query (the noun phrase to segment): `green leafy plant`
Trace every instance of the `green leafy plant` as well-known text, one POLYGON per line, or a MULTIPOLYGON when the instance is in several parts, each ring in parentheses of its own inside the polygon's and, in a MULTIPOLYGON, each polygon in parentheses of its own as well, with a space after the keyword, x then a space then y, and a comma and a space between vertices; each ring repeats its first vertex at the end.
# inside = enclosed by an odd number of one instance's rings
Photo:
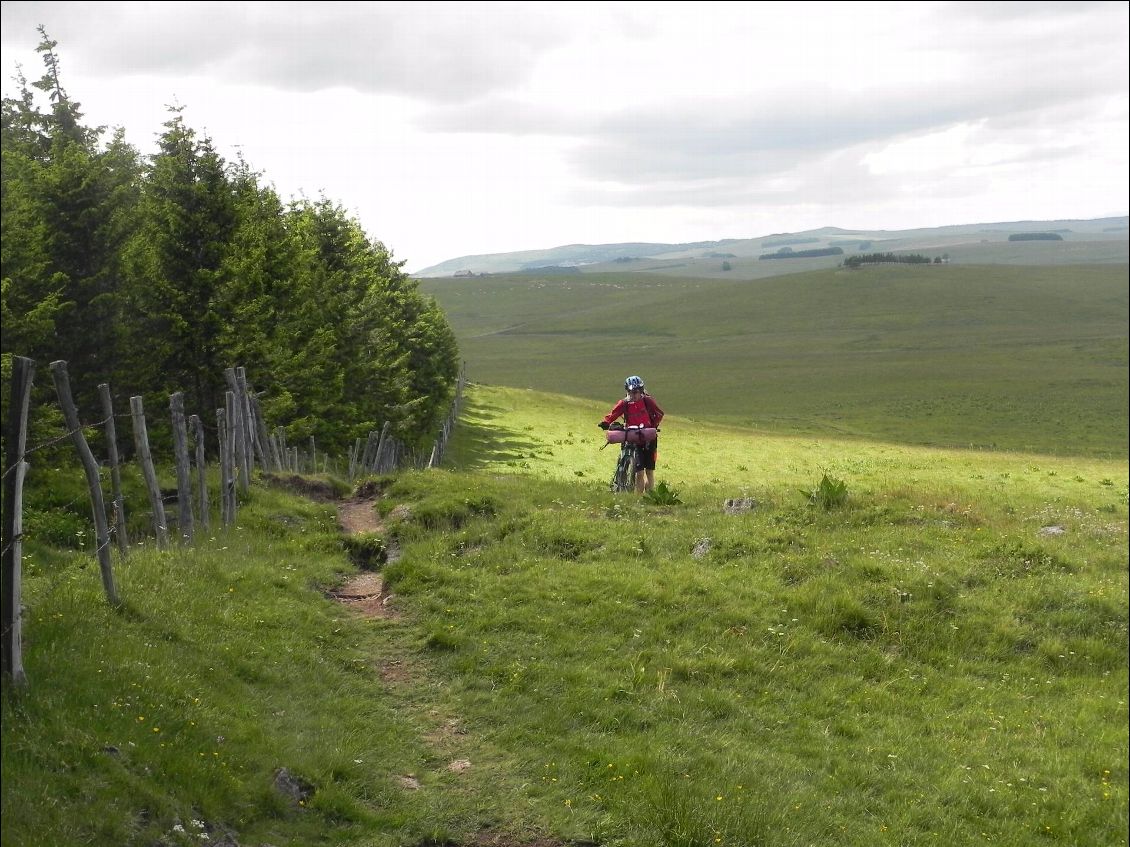
POLYGON ((651 490, 644 494, 644 499, 651 503, 659 505, 677 505, 682 503, 678 491, 670 487, 664 482, 660 482, 651 490))
POLYGON ((831 477, 825 473, 817 486, 810 491, 800 491, 808 500, 810 505, 816 506, 826 511, 842 506, 846 503, 848 495, 846 483, 839 479, 831 477))

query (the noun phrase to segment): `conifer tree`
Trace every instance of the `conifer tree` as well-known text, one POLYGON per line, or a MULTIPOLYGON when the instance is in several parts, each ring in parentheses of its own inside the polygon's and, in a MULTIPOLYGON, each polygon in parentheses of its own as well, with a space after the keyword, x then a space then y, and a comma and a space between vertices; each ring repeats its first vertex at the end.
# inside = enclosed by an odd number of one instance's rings
POLYGON ((224 260, 237 227, 236 203, 224 160, 215 151, 209 138, 200 138, 184 123, 181 107, 170 107, 173 117, 167 122, 141 191, 140 225, 127 250, 128 306, 131 312, 131 370, 139 391, 167 393, 183 389, 189 406, 202 410, 218 408, 223 390, 223 369, 229 365, 220 348, 221 315, 216 306, 228 281, 224 260))

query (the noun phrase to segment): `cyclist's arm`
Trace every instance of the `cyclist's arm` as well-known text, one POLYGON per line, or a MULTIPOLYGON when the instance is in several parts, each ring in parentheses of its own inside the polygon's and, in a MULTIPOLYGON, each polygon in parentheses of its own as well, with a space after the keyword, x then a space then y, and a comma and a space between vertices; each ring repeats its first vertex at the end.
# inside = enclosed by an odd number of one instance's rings
POLYGON ((626 407, 626 401, 620 400, 606 416, 602 419, 604 423, 610 424, 623 415, 626 407))

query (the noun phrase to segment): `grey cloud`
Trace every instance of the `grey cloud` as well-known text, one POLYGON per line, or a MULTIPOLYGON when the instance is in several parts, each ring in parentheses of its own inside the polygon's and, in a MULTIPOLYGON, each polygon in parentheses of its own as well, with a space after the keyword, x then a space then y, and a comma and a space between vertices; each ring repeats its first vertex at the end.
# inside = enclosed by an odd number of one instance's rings
POLYGON ((1088 14, 1096 10, 1105 10, 1125 4, 1108 0, 1054 0, 1027 2, 953 2, 943 4, 938 16, 941 21, 955 13, 969 18, 991 21, 1029 20, 1035 17, 1076 17, 1081 14, 1088 14))
POLYGON ((520 136, 537 134, 561 136, 585 136, 596 129, 595 121, 582 115, 571 114, 565 110, 528 103, 509 98, 486 98, 470 103, 432 108, 418 120, 420 128, 430 132, 473 133, 488 133, 520 136))
POLYGON ((346 86, 362 92, 406 95, 441 102, 459 101, 511 87, 529 72, 540 54, 570 37, 571 28, 563 24, 564 11, 551 4, 530 7, 505 4, 435 3, 137 3, 133 4, 64 2, 3 4, 4 37, 31 48, 37 40, 35 25, 45 24, 62 57, 75 56, 100 75, 182 73, 220 76, 299 92, 346 86))

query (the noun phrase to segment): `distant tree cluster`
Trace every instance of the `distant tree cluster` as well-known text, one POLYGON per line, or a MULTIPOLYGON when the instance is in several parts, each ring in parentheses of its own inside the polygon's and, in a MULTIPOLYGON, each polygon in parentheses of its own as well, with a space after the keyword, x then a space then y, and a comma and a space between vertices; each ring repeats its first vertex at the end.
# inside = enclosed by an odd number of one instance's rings
POLYGON ((95 409, 97 385, 107 381, 118 395, 142 394, 158 408, 167 406, 170 392, 185 391, 186 402, 202 412, 223 406, 225 368, 242 364, 265 394, 262 399, 265 416, 287 426, 292 441, 312 436, 328 450, 340 449, 389 420, 406 441, 424 440, 445 413, 459 367, 455 335, 434 300, 424 297, 381 242, 370 239, 355 220, 331 200, 284 202, 245 161, 226 162, 210 140, 187 126, 179 108, 171 108, 156 154, 143 159, 118 130, 103 144, 104 129, 84 126, 80 106, 63 90, 55 44, 40 27, 46 74, 31 85, 20 75, 20 96, 2 100, 2 354, 31 357, 43 366, 55 359, 67 360, 80 409, 95 409), (37 91, 50 98, 42 109, 37 91))
POLYGON ((839 247, 833 247, 818 249, 794 251, 791 248, 785 247, 774 253, 764 254, 760 255, 758 260, 804 258, 842 255, 844 251, 839 247))
POLYGON ((1055 232, 1032 232, 1028 233, 1019 233, 1009 234, 1008 241, 1063 241, 1062 235, 1055 232))
POLYGON ((817 237, 805 236, 807 237, 801 237, 781 238, 763 241, 760 246, 766 249, 791 245, 814 243, 819 243, 821 239, 817 237))
MULTIPOLYGON (((844 267, 857 268, 863 265, 889 263, 930 264, 932 259, 924 255, 916 254, 874 253, 870 254, 859 254, 848 257, 844 262, 844 267)), ((942 263, 939 256, 936 263, 942 263)))

